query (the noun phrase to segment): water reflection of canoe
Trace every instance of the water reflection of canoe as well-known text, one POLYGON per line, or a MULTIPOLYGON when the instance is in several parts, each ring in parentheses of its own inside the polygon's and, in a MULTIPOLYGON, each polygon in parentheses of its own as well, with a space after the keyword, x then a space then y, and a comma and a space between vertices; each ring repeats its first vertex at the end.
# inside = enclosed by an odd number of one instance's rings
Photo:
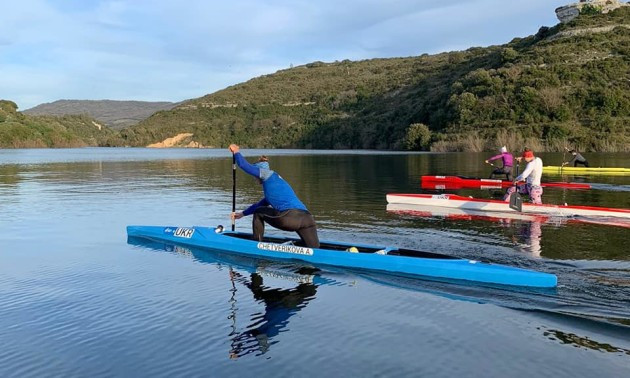
POLYGON ((581 223, 630 228, 630 219, 627 220, 618 218, 604 217, 591 218, 583 217, 559 217, 550 215, 534 214, 527 214, 516 212, 492 212, 467 209, 442 207, 427 205, 401 204, 396 203, 387 205, 387 211, 398 214, 429 218, 442 218, 452 220, 477 220, 509 223, 512 220, 550 224, 556 226, 573 223, 581 223))
MULTIPOLYGON (((390 212, 421 217, 437 217, 455 220, 476 220, 499 221, 509 221, 513 220, 532 221, 546 223, 551 217, 547 215, 527 214, 516 212, 508 212, 504 213, 498 212, 491 212, 479 211, 468 209, 442 207, 427 205, 401 204, 394 203, 387 205, 387 211, 390 212)), ((564 218, 557 218, 559 222, 564 220, 564 218)))
POLYGON ((311 268, 310 270, 307 268, 296 270, 294 264, 271 263, 245 256, 226 253, 205 248, 190 248, 181 246, 174 243, 153 240, 141 237, 136 237, 130 236, 127 242, 129 244, 154 250, 170 252, 186 256, 203 263, 232 266, 248 273, 255 273, 264 277, 277 278, 286 281, 291 281, 299 283, 313 283, 318 285, 325 284, 339 284, 341 283, 318 275, 311 274, 317 269, 311 268))
MULTIPOLYGON (((386 198, 388 203, 423 205, 428 205, 440 207, 456 208, 483 211, 492 211, 497 212, 512 213, 517 211, 510 208, 508 202, 497 200, 475 198, 449 194, 432 195, 430 194, 387 194, 386 198)), ((542 214, 556 216, 610 217, 623 218, 630 219, 630 209, 608 208, 604 207, 584 206, 541 204, 523 203, 522 209, 522 213, 535 214, 542 214)))
POLYGON ((335 242, 322 242, 320 248, 308 248, 299 245, 299 240, 281 237, 266 237, 263 242, 254 241, 251 234, 232 232, 202 227, 127 226, 128 237, 140 237, 152 240, 171 242, 182 245, 206 248, 272 260, 298 260, 318 265, 326 265, 424 277, 428 278, 462 280, 482 283, 534 287, 556 287, 557 279, 556 275, 496 264, 492 264, 471 260, 465 260, 441 254, 391 247, 343 243, 335 242), (345 250, 351 247, 356 247, 359 253, 352 253, 345 250))
MULTIPOLYGON (((421 187, 425 189, 443 189, 454 190, 464 188, 498 189, 505 188, 512 186, 513 182, 504 180, 494 179, 475 178, 460 176, 421 176, 421 187)), ((547 187, 553 187, 571 189, 589 189, 592 187, 588 184, 582 183, 558 182, 543 182, 540 186, 547 187)))

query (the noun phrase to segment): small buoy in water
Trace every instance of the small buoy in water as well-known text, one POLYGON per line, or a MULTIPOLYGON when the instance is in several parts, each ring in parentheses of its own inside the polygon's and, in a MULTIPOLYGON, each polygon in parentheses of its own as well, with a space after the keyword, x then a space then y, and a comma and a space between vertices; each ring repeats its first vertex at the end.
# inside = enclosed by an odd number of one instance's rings
POLYGON ((357 253, 359 252, 357 248, 355 247, 349 247, 349 248, 345 250, 352 253, 357 253))

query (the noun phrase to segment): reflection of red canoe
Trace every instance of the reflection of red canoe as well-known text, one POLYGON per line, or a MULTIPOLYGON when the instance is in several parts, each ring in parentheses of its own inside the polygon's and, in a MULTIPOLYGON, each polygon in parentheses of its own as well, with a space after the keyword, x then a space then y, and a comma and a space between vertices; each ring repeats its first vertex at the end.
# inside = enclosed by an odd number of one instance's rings
MULTIPOLYGON (((471 178, 460 176, 421 176, 421 183, 423 189, 452 189, 471 188, 494 189, 506 188, 514 184, 509 181, 494 179, 471 178)), ((572 189, 589 189, 592 187, 588 184, 580 183, 558 182, 543 182, 540 186, 547 187, 554 187, 572 189)))

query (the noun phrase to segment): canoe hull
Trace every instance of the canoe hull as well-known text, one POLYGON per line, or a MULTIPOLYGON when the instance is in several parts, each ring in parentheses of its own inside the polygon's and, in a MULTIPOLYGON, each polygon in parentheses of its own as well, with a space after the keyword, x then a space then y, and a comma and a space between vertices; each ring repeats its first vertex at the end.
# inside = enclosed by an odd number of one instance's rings
MULTIPOLYGON (((458 208, 482 211, 515 212, 515 210, 509 208, 509 203, 497 200, 488 200, 461 196, 449 194, 433 195, 427 194, 387 194, 387 203, 409 204, 418 205, 427 205, 443 207, 458 208)), ((630 210, 624 209, 583 206, 555 205, 547 204, 537 205, 529 203, 523 203, 522 209, 522 213, 547 214, 555 216, 574 216, 597 217, 609 217, 630 218, 630 210)))
MULTIPOLYGON (((398 248, 340 243, 333 243, 340 248, 354 246, 361 250, 386 250, 389 254, 384 255, 373 253, 353 253, 337 250, 301 247, 279 243, 283 240, 297 240, 285 238, 276 238, 272 241, 259 242, 250 240, 251 234, 238 233, 225 231, 219 232, 207 227, 128 226, 127 233, 129 237, 137 237, 195 247, 206 248, 245 255, 264 259, 301 261, 316 265, 327 265, 346 268, 371 270, 394 274, 399 274, 451 280, 461 280, 481 283, 518 286, 548 288, 557 286, 557 279, 555 275, 496 264, 490 264, 472 260, 457 259, 447 256, 440 258, 411 257, 396 255, 398 248)), ((332 243, 322 242, 323 245, 332 243)))

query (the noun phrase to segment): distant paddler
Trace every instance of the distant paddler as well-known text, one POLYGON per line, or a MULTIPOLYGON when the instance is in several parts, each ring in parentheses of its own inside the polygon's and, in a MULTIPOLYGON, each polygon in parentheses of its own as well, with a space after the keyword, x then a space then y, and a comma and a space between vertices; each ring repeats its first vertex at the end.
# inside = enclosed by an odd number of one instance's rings
POLYGON ((518 190, 518 193, 529 195, 531 202, 535 204, 542 204, 542 198, 543 190, 541 186, 541 179, 543 168, 543 162, 539 157, 535 157, 533 151, 527 148, 526 147, 521 157, 517 157, 516 160, 520 163, 521 159, 523 159, 528 163, 525 169, 514 181, 514 186, 508 188, 503 200, 509 203, 511 194, 518 190), (526 181, 525 184, 517 185, 522 181, 526 181))
POLYGON ((499 149, 500 154, 494 156, 486 160, 485 159, 485 163, 491 164, 494 168, 494 166, 491 162, 502 158, 503 167, 496 167, 491 173, 489 178, 492 179, 495 174, 499 175, 501 174, 505 174, 508 181, 512 181, 512 177, 513 159, 513 155, 508 152, 506 146, 504 146, 499 149))
POLYGON ((589 163, 588 162, 578 151, 574 149, 570 150, 567 149, 568 151, 573 157, 570 161, 562 163, 562 166, 569 165, 573 162, 573 167, 577 167, 578 164, 582 165, 585 167, 589 167, 589 163))
POLYGON ((231 216, 236 220, 248 215, 253 215, 253 233, 255 240, 263 241, 265 222, 276 228, 286 231, 296 231, 305 247, 318 248, 320 247, 315 220, 304 204, 300 201, 291 187, 280 175, 271 169, 266 156, 261 156, 256 164, 250 164, 240 153, 239 145, 231 144, 228 149, 233 153, 237 165, 245 172, 255 177, 258 183, 262 185, 264 193, 264 198, 241 212, 233 212, 231 216))

